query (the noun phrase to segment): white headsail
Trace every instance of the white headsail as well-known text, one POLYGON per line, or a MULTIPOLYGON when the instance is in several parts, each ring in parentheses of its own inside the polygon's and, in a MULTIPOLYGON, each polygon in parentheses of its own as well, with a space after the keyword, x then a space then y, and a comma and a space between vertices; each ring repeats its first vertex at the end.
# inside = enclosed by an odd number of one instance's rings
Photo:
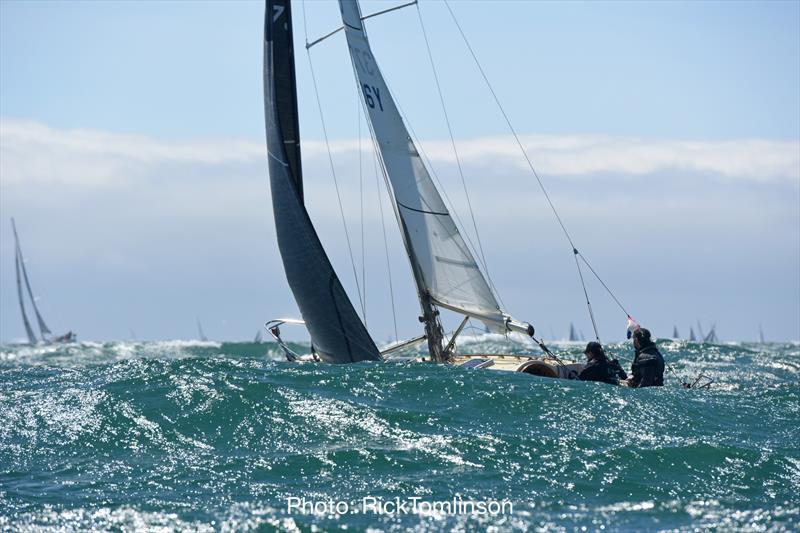
POLYGON ((506 318, 471 252, 460 234, 414 144, 372 54, 356 0, 339 0, 348 45, 358 85, 362 94, 374 138, 391 185, 403 235, 421 295, 425 291, 435 305, 477 318, 495 329, 506 330, 506 318))

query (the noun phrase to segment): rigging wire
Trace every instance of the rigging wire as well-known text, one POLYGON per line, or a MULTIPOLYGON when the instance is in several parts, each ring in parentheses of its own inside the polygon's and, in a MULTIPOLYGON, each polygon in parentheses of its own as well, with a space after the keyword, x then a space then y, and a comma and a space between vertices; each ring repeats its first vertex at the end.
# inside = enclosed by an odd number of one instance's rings
POLYGON ((356 92, 357 104, 358 142, 359 176, 360 204, 361 246, 361 270, 363 290, 364 325, 367 326, 366 302, 367 298, 366 273, 365 264, 365 235, 364 212, 364 180, 362 160, 361 141, 361 112, 360 95, 356 92))
POLYGON ((630 314, 621 303, 610 289, 595 271, 589 263, 587 259, 579 252, 577 254, 586 265, 592 273, 602 285, 609 294, 614 301, 625 314, 628 318, 632 318, 630 314))
POLYGON ((575 260, 581 283, 586 301, 587 307, 590 317, 595 334, 596 341, 601 343, 600 339, 599 334, 594 315, 584 280, 583 276, 582 271, 578 262, 578 251, 575 249, 573 249, 573 256, 575 260))
POLYGON ((395 341, 399 339, 397 325, 396 309, 394 296, 393 285, 391 270, 391 266, 384 214, 381 192, 380 181, 377 165, 377 155, 376 153, 373 163, 376 183, 377 201, 379 208, 381 220, 381 224, 388 275, 389 288, 395 337, 395 341))
MULTIPOLYGON (((318 86, 311 56, 310 49, 306 46, 306 51, 312 79, 314 90, 328 156, 329 163, 335 187, 341 219, 343 225, 351 263, 353 273, 362 313, 362 316, 366 322, 366 315, 363 297, 359 281, 349 233, 346 222, 345 215, 331 150, 324 117, 318 86)), ((305 4, 305 0, 302 1, 303 23, 306 44, 308 44, 308 39, 305 4)))
POLYGON ((577 249, 571 236, 561 218, 540 177, 534 167, 498 96, 490 82, 486 73, 477 57, 453 11, 448 0, 443 1, 483 79, 502 115, 539 186, 556 219, 572 249, 580 279, 587 301, 588 308, 596 336, 599 340, 596 324, 581 270, 577 257, 579 256, 628 317, 631 317, 610 289, 591 266, 581 253, 577 249))
POLYGON ((433 57, 431 47, 422 17, 419 3, 416 4, 418 17, 436 86, 440 102, 447 127, 451 143, 456 160, 458 171, 467 202, 468 207, 478 246, 483 264, 488 276, 488 268, 486 259, 471 200, 464 175, 462 164, 454 137, 453 131, 447 110, 439 77, 433 57))

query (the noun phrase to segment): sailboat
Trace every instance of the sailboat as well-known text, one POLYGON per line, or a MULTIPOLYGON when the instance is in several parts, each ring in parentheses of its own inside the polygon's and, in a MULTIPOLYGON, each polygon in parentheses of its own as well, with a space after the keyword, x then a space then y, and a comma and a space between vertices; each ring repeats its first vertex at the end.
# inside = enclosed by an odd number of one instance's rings
POLYGON ((253 341, 254 344, 258 344, 262 343, 262 331, 259 329, 256 334, 253 341))
POLYGON ((761 344, 765 344, 765 339, 762 326, 763 325, 759 324, 759 341, 761 344))
POLYGON ((713 343, 718 342, 718 338, 715 329, 716 328, 716 324, 712 324, 712 326, 708 334, 704 337, 703 341, 709 343, 713 343))
POLYGON ((198 331, 199 340, 203 341, 204 342, 208 341, 208 339, 203 330, 202 325, 199 319, 200 318, 196 318, 196 323, 198 331))
POLYGON ((571 322, 570 325, 569 336, 568 340, 574 342, 579 340, 579 338, 577 334, 573 324, 571 322))
POLYGON ((694 327, 690 326, 690 332, 689 341, 692 342, 696 342, 697 339, 693 328, 694 327))
POLYGON ((673 331, 672 338, 675 339, 680 339, 680 336, 677 329, 677 325, 673 327, 673 331))
POLYGON ((32 328, 26 312, 22 288, 22 282, 24 282, 30 302, 35 314, 42 342, 46 344, 51 343, 57 343, 74 342, 77 336, 71 331, 63 335, 49 338, 52 332, 46 324, 38 308, 31 286, 25 265, 24 257, 22 253, 14 218, 12 216, 11 220, 15 243, 15 267, 17 291, 20 308, 24 326, 25 327, 28 344, 34 345, 39 342, 32 328))
POLYGON ((699 335, 699 340, 700 338, 703 342, 705 340, 706 336, 706 335, 703 330, 702 326, 698 318, 697 323, 697 324, 699 335))
POLYGON ((281 319, 267 323, 267 328, 282 348, 289 360, 308 359, 336 363, 381 360, 394 351, 418 342, 427 342, 428 355, 419 360, 481 368, 501 369, 559 378, 575 378, 584 365, 563 362, 553 355, 541 340, 536 339, 534 325, 516 319, 502 309, 479 265, 466 243, 434 183, 404 122, 371 51, 358 2, 354 0, 339 0, 345 35, 357 84, 382 172, 389 192, 414 279, 421 312, 419 319, 423 326, 423 334, 382 351, 378 349, 343 288, 318 237, 304 204, 290 0, 266 0, 264 63, 265 115, 271 193, 278 245, 287 279, 311 338, 311 353, 299 357, 281 341, 280 326, 292 321, 281 319), (456 340, 470 319, 478 320, 492 331, 506 334, 519 333, 534 340, 546 356, 498 354, 465 355, 458 352, 456 340), (462 321, 447 339, 440 318, 440 309, 456 313, 462 321))

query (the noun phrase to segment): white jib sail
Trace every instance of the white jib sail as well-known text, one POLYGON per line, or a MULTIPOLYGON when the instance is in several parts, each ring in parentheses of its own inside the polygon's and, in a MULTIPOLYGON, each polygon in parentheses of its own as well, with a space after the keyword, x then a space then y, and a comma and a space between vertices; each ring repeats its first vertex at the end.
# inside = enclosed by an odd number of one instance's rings
POLYGON ((374 137, 393 191, 410 256, 416 264, 415 275, 423 277, 417 282, 427 290, 435 303, 442 307, 480 319, 492 328, 503 329, 506 318, 473 256, 459 232, 419 155, 372 54, 361 19, 360 8, 355 0, 339 0, 348 45, 358 84, 363 97, 374 137))

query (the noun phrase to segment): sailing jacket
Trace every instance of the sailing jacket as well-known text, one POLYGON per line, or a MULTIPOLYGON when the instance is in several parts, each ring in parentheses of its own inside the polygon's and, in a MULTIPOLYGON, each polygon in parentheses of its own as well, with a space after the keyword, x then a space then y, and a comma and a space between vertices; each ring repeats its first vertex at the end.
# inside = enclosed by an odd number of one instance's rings
POLYGON ((613 384, 619 384, 619 379, 626 379, 627 375, 621 367, 616 359, 612 360, 595 358, 590 361, 584 368, 578 377, 582 381, 598 381, 613 384))
POLYGON ((635 355, 631 368, 633 378, 632 387, 662 386, 665 365, 663 357, 653 342, 648 345, 637 349, 635 355))

